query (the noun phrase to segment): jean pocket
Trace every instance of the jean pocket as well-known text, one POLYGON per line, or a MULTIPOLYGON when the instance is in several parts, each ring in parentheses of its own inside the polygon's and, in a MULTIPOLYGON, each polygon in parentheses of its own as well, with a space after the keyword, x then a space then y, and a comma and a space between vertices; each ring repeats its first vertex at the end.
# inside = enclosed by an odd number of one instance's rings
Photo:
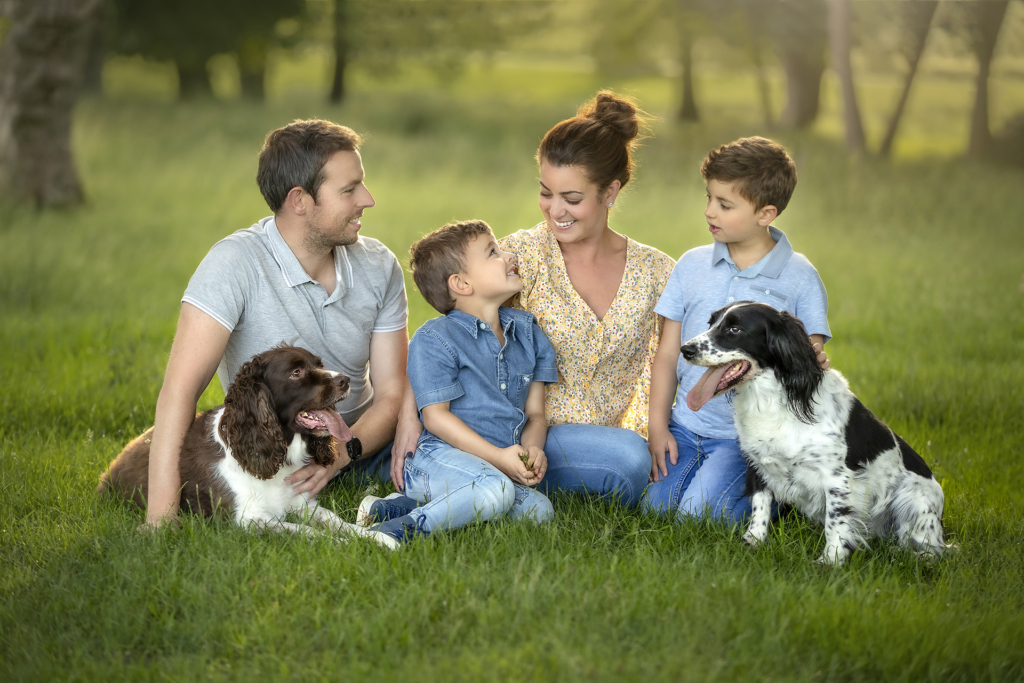
POLYGON ((428 477, 427 473, 415 465, 411 460, 407 459, 405 462, 403 475, 405 486, 405 494, 413 498, 422 503, 430 500, 428 477))

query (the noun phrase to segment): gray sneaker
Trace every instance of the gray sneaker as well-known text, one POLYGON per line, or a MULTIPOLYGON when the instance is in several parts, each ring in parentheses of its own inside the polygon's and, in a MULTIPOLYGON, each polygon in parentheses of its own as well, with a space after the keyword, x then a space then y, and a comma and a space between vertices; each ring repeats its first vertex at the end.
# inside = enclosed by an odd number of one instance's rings
POLYGON ((361 502, 357 510, 356 524, 367 528, 373 524, 390 520, 410 514, 418 505, 416 500, 395 492, 383 498, 371 495, 366 496, 361 502))

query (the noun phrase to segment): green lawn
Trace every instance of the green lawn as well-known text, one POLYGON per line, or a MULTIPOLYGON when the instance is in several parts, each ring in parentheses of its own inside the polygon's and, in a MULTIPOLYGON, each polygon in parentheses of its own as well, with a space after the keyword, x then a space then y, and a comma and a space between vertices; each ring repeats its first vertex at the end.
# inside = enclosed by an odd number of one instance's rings
MULTIPOLYGON (((967 121, 949 122, 931 137, 926 124, 909 125, 919 141, 892 165, 845 157, 834 136, 835 102, 811 134, 780 134, 799 165, 800 185, 779 225, 818 268, 830 294, 831 358, 866 404, 924 454, 946 491, 946 532, 960 552, 930 565, 884 541, 836 571, 812 563, 824 544, 818 529, 795 515, 782 519, 764 550, 749 552, 734 529, 673 522, 581 498, 555 498, 556 521, 539 529, 502 522, 433 538, 390 555, 372 546, 249 534, 226 524, 186 518, 179 529, 140 536, 141 512, 95 499, 96 478, 125 442, 151 423, 183 288, 213 242, 268 213, 254 183, 256 155, 266 132, 296 117, 323 115, 369 133, 362 153, 377 205, 364 217, 364 232, 382 240, 404 259, 411 240, 451 219, 484 218, 502 235, 538 222, 534 152, 540 135, 601 85, 588 75, 533 77, 531 95, 518 100, 493 85, 481 94, 360 86, 348 106, 332 109, 310 94, 281 95, 265 106, 231 103, 167 104, 122 100, 85 100, 76 113, 75 148, 90 200, 86 208, 62 212, 0 206, 0 678, 5 680, 202 679, 227 680, 761 680, 1018 680, 1024 676, 1024 360, 1024 172, 962 163, 952 157, 967 121)), ((674 125, 670 83, 625 83, 660 120, 641 154, 637 180, 617 203, 612 226, 673 256, 707 241, 698 164, 708 148, 743 135, 763 133, 754 111, 738 114, 731 93, 706 98, 707 125, 674 125)), ((350 519, 363 491, 339 486, 320 499, 350 519)), ((413 329, 432 314, 413 288, 410 294, 413 329)), ((218 404, 224 394, 214 381, 200 407, 218 404)), ((870 103, 887 108, 889 85, 870 103)))

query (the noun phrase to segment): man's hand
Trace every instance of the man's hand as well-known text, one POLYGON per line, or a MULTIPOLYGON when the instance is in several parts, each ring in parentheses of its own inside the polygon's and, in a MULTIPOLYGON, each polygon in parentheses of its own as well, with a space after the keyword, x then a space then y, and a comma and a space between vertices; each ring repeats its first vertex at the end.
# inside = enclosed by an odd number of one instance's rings
POLYGON ((285 478, 285 483, 293 486, 293 490, 296 495, 307 494, 308 499, 315 497, 320 491, 335 475, 340 469, 351 462, 346 453, 341 453, 332 465, 328 467, 313 464, 307 465, 285 478))
POLYGON ((423 431, 423 425, 419 418, 419 415, 412 390, 407 381, 401 408, 398 418, 395 439, 393 444, 390 473, 393 484, 398 492, 404 492, 404 463, 406 458, 414 454, 419 439, 423 431))

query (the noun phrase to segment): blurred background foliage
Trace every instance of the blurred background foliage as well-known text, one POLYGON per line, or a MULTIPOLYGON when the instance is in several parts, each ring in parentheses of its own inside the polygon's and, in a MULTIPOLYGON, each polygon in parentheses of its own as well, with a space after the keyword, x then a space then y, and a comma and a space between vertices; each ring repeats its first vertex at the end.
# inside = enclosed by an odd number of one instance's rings
MULTIPOLYGON (((802 130, 844 141, 850 155, 968 157, 1024 167, 1024 0, 164 0, 0 0, 0 194, 34 198, 38 205, 81 202, 69 153, 70 105, 81 93, 123 101, 281 101, 297 98, 340 105, 384 91, 465 95, 509 101, 556 100, 573 79, 642 93, 646 101, 654 92, 658 111, 685 123, 725 117, 756 125, 759 131, 802 130), (33 46, 81 41, 83 23, 87 23, 88 50, 40 50, 33 46), (58 175, 65 180, 60 194, 25 185, 58 175)), ((424 126, 428 117, 413 101, 407 122, 410 133, 424 126)))

